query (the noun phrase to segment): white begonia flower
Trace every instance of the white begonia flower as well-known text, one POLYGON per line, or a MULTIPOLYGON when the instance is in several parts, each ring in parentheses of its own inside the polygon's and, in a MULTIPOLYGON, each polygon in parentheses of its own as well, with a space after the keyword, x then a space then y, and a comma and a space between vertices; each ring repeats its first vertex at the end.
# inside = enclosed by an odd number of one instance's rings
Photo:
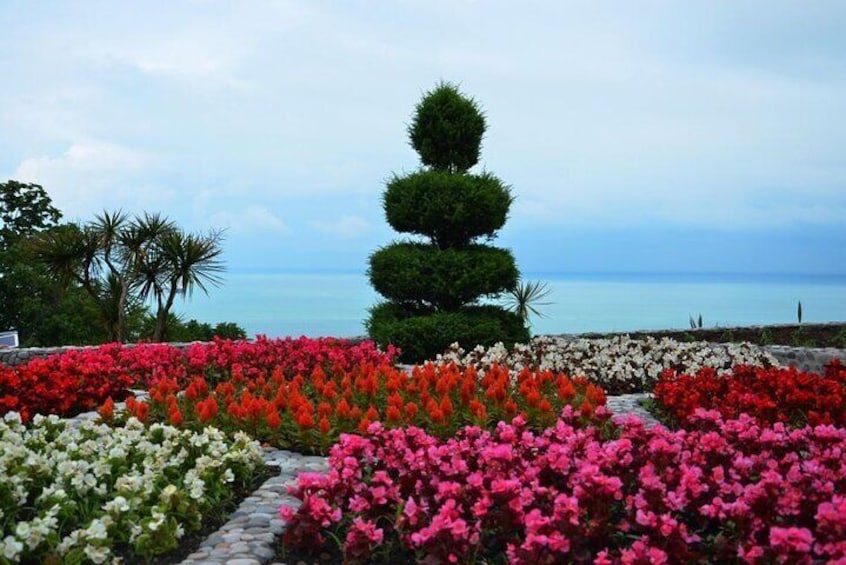
POLYGON ((13 562, 17 561, 20 554, 23 549, 23 543, 11 536, 7 536, 0 544, 2 547, 2 556, 13 562))
POLYGON ((102 508, 107 512, 111 514, 119 514, 130 510, 130 506, 126 498, 122 496, 116 496, 114 499, 105 503, 102 508))
POLYGON ((166 518, 165 514, 164 514, 157 510, 154 510, 152 516, 153 519, 149 522, 147 526, 150 531, 156 531, 164 522, 166 518))
POLYGON ((227 468, 224 473, 223 476, 223 480, 227 483, 231 483, 235 480, 235 476, 233 472, 230 468, 227 468))
POLYGON ((111 554, 110 548, 105 547, 86 545, 84 552, 85 556, 94 563, 99 565, 107 560, 111 554))
POLYGON ((112 522, 108 515, 98 519, 94 518, 84 532, 84 537, 89 540, 104 540, 108 538, 108 532, 107 521, 112 522))
POLYGON ((173 496, 177 493, 178 489, 175 485, 169 483, 162 491, 160 495, 160 500, 166 503, 170 501, 173 496))

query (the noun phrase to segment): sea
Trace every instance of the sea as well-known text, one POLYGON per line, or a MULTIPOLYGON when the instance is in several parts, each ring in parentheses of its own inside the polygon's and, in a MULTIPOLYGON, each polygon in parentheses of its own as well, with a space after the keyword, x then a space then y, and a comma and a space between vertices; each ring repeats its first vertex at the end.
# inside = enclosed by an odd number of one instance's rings
MULTIPOLYGON (((802 322, 846 321, 846 275, 773 275, 632 273, 604 274, 524 274, 524 280, 544 282, 550 292, 537 308, 544 316, 530 319, 532 334, 560 334, 689 328, 691 319, 702 318, 703 328, 796 323, 798 303, 802 301, 802 322)), ((261 334, 271 337, 298 336, 322 336, 351 337, 364 335, 368 309, 381 300, 363 273, 226 273, 222 287, 210 288, 208 296, 199 291, 173 309, 183 318, 214 324, 224 321, 237 323, 252 337, 261 334)))

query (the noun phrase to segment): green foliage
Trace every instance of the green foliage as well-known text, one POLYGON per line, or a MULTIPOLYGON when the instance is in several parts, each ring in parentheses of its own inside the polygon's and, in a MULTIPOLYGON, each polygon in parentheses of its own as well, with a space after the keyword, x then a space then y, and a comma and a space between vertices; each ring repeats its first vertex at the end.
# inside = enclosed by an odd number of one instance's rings
POLYGON ((80 227, 52 230, 39 235, 33 245, 34 254, 52 276, 67 286, 75 283, 85 289, 98 305, 109 340, 122 341, 128 337, 128 314, 136 304, 151 300, 156 305, 156 324, 153 341, 163 340, 168 315, 177 296, 189 297, 195 287, 207 293, 207 286, 220 284, 222 233, 213 231, 207 234, 185 233, 172 222, 158 214, 143 214, 131 219, 121 212, 104 212, 93 221, 80 227))
POLYGON ((382 344, 393 343, 404 349, 404 358, 418 360, 442 352, 445 347, 457 340, 468 346, 529 338, 521 317, 498 306, 477 306, 479 298, 493 298, 516 287, 520 275, 510 251, 472 242, 482 236, 490 238, 504 225, 513 199, 508 187, 491 174, 471 175, 466 171, 478 161, 485 120, 475 101, 464 96, 451 84, 441 83, 418 104, 409 131, 411 143, 428 169, 390 180, 382 200, 387 220, 396 230, 427 237, 428 243, 397 242, 371 254, 368 274, 375 289, 391 302, 373 308, 367 325, 369 334, 382 344))
POLYGON ((775 339, 771 332, 768 328, 763 328, 760 335, 759 340, 760 345, 771 345, 776 343, 775 339))
POLYGON ((723 343, 731 343, 735 341, 734 334, 731 329, 725 329, 721 335, 719 341, 723 343))
POLYGON ((388 182, 383 198, 383 205, 388 223, 398 232, 415 234, 430 237, 434 244, 442 248, 465 245, 475 238, 483 236, 492 237, 505 223, 509 208, 513 200, 509 188, 493 175, 486 173, 479 175, 457 175, 435 170, 417 172, 403 177, 395 177, 388 182))
POLYGON ((13 244, 33 234, 56 225, 61 218, 61 212, 52 205, 52 201, 42 187, 36 184, 21 183, 13 180, 9 180, 4 183, 0 183, 0 251, 5 251, 13 244))
POLYGON ((376 251, 370 258, 369 275, 374 288, 388 299, 403 303, 414 303, 419 306, 429 306, 436 310, 454 310, 474 301, 481 296, 493 296, 514 287, 519 275, 512 255, 509 251, 483 245, 472 245, 461 248, 440 249, 436 246, 419 243, 397 243, 376 251))
POLYGON ((703 326, 703 321, 702 316, 700 313, 695 321, 691 314, 690 316, 689 314, 689 322, 691 329, 695 329, 700 328, 700 330, 703 326))
POLYGON ((490 305, 469 306, 450 312, 434 312, 423 309, 405 308, 397 304, 383 303, 371 309, 371 316, 367 323, 368 333, 381 347, 391 343, 402 349, 401 362, 412 363, 432 359, 455 341, 469 348, 479 344, 487 347, 501 341, 508 347, 518 342, 526 342, 529 338, 528 331, 518 315, 490 305))
POLYGON ((528 325, 531 314, 540 317, 544 317, 543 313, 536 308, 542 306, 553 304, 544 300, 551 292, 546 283, 539 281, 520 281, 509 293, 506 299, 510 310, 515 313, 528 325))
MULTIPOLYGON (((174 342, 212 341, 216 336, 225 339, 246 339, 246 332, 238 324, 230 322, 221 322, 213 326, 206 322, 200 322, 194 319, 185 320, 170 311, 165 324, 165 328, 161 341, 174 342)), ((155 333, 157 318, 151 314, 147 314, 139 326, 135 340, 150 340, 155 333)))
POLYGON ((18 331, 22 346, 45 346, 59 344, 90 344, 103 342, 104 332, 100 330, 96 305, 78 288, 63 289, 42 266, 32 260, 28 253, 30 238, 45 230, 56 228, 62 214, 53 206, 49 196, 40 185, 22 183, 11 180, 0 184, 0 330, 14 329, 18 331))
POLYGON ((461 94, 456 86, 442 81, 431 91, 426 93, 416 108, 415 115, 408 129, 412 147, 417 151, 423 164, 434 169, 454 173, 465 172, 479 161, 482 137, 486 128, 485 117, 474 100, 461 94))
POLYGON ((798 324, 802 325, 802 318, 803 314, 802 309, 802 304, 800 300, 798 303, 797 310, 797 314, 798 324))

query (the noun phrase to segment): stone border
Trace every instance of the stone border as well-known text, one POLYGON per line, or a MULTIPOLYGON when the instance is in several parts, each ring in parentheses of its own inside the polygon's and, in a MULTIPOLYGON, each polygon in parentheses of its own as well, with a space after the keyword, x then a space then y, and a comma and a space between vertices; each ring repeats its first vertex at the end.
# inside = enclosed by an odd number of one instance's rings
POLYGON ((808 372, 821 373, 825 365, 837 357, 846 364, 846 350, 834 348, 808 348, 777 345, 770 346, 758 346, 763 350, 773 355, 782 365, 794 367, 803 372, 808 372))

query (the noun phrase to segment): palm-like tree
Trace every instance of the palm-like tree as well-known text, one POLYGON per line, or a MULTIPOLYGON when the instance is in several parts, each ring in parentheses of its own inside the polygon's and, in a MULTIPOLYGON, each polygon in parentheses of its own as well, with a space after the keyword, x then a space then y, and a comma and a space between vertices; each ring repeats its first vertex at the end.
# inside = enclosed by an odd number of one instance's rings
POLYGON ((540 306, 546 306, 554 303, 542 300, 551 294, 551 292, 546 283, 539 281, 521 281, 510 292, 506 297, 506 301, 509 309, 518 315, 528 325, 531 314, 541 318, 546 316, 536 307, 540 306))
POLYGON ((154 298, 157 308, 153 341, 159 341, 163 339, 169 312, 177 296, 190 297, 196 287, 208 294, 208 285, 218 286, 221 282, 220 274, 225 269, 220 258, 222 251, 222 232, 214 231, 204 235, 187 234, 179 230, 170 230, 155 240, 155 246, 143 263, 145 267, 138 278, 138 286, 142 299, 154 298))
POLYGON ((95 221, 82 227, 66 226, 40 235, 33 244, 34 256, 45 265, 50 273, 66 285, 76 281, 92 296, 100 307, 102 319, 111 340, 122 341, 127 337, 127 316, 130 306, 153 298, 157 307, 153 341, 159 341, 163 338, 167 318, 177 294, 190 296, 195 286, 208 293, 207 285, 219 285, 223 264, 220 259, 222 252, 222 232, 214 231, 208 234, 186 234, 171 221, 158 214, 144 214, 131 220, 119 211, 96 216, 95 221))

